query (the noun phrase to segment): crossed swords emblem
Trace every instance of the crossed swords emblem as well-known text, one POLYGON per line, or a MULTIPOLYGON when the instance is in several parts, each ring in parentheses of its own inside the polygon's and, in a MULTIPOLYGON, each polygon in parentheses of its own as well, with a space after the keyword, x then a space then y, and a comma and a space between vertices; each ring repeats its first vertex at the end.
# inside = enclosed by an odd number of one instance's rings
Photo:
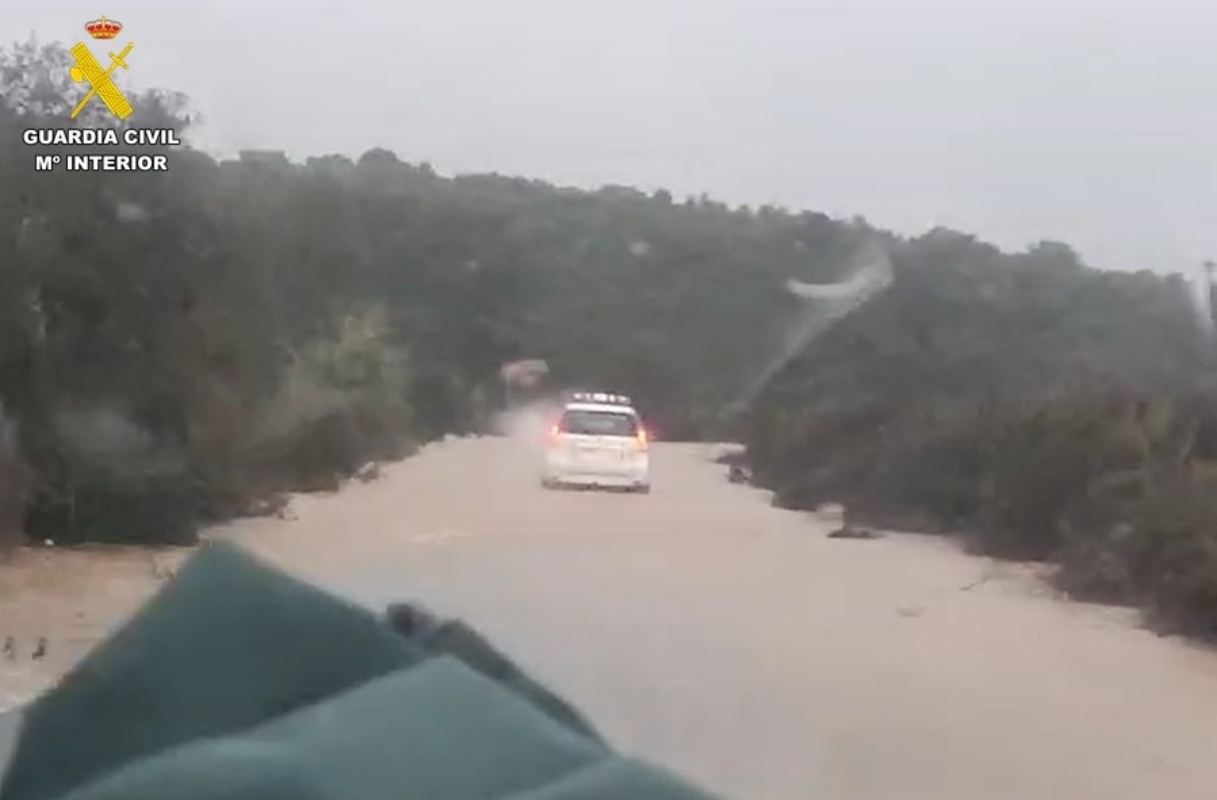
POLYGON ((125 59, 134 46, 132 41, 118 54, 110 53, 111 65, 104 71, 84 43, 78 43, 70 50, 76 64, 69 71, 70 77, 77 82, 87 81, 92 87, 71 113, 70 118, 75 118, 95 95, 99 97, 106 107, 121 120, 133 113, 133 108, 112 80, 111 75, 118 67, 129 69, 125 59))

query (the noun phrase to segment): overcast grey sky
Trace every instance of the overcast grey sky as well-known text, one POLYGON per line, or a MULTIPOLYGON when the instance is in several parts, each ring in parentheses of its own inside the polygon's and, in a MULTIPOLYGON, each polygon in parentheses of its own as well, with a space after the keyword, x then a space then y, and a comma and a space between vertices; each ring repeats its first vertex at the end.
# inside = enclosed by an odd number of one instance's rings
POLYGON ((262 0, 102 0, 17 0, 4 11, 8 37, 74 42, 84 38, 83 23, 104 13, 127 26, 117 43, 136 42, 124 81, 185 91, 205 118, 195 143, 218 154, 249 148, 285 149, 292 157, 386 146, 408 161, 430 161, 440 172, 497 171, 584 186, 617 183, 691 194, 703 191, 732 204, 774 204, 854 216, 909 234, 940 224, 974 232, 1011 249, 1045 237, 1069 241, 1097 266, 1186 269, 1217 250, 1217 3, 1194 0, 953 0, 702 0, 473 0, 317 3, 262 0))

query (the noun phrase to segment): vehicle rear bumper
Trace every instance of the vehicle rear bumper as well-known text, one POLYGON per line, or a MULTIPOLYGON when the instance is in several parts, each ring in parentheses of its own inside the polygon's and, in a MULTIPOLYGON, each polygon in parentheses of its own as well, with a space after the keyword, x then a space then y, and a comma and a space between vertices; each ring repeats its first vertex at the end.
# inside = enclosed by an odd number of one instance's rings
POLYGON ((645 477, 634 478, 612 475, 564 475, 559 477, 546 478, 545 482, 553 486, 600 488, 641 488, 649 486, 649 480, 645 477))
POLYGON ((573 486, 628 488, 649 486, 650 481, 649 468, 645 465, 634 466, 612 470, 592 470, 554 465, 547 465, 542 471, 542 481, 547 484, 573 486))

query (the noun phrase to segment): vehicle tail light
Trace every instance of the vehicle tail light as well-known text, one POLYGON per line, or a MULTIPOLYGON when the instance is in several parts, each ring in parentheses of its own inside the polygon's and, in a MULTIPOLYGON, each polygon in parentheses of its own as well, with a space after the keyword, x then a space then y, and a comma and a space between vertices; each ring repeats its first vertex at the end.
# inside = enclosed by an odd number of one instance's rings
POLYGON ((561 432, 561 425, 556 423, 550 426, 548 433, 548 437, 551 442, 555 442, 560 438, 561 432))
POLYGON ((649 445, 649 435, 645 427, 639 426, 637 434, 637 441, 640 449, 647 449, 649 445))

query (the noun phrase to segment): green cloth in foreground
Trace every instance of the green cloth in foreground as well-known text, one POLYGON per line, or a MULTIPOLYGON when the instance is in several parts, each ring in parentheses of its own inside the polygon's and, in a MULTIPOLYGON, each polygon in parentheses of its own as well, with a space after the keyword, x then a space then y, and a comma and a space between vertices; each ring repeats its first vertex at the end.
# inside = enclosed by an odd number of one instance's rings
POLYGON ((0 800, 525 800, 703 800, 709 796, 660 770, 614 754, 561 702, 518 672, 503 680, 502 654, 487 654, 498 666, 482 664, 478 648, 440 646, 438 637, 399 635, 373 614, 264 566, 230 545, 209 545, 194 557, 172 582, 117 634, 86 658, 63 682, 28 708, 17 748, 0 791, 0 800))

